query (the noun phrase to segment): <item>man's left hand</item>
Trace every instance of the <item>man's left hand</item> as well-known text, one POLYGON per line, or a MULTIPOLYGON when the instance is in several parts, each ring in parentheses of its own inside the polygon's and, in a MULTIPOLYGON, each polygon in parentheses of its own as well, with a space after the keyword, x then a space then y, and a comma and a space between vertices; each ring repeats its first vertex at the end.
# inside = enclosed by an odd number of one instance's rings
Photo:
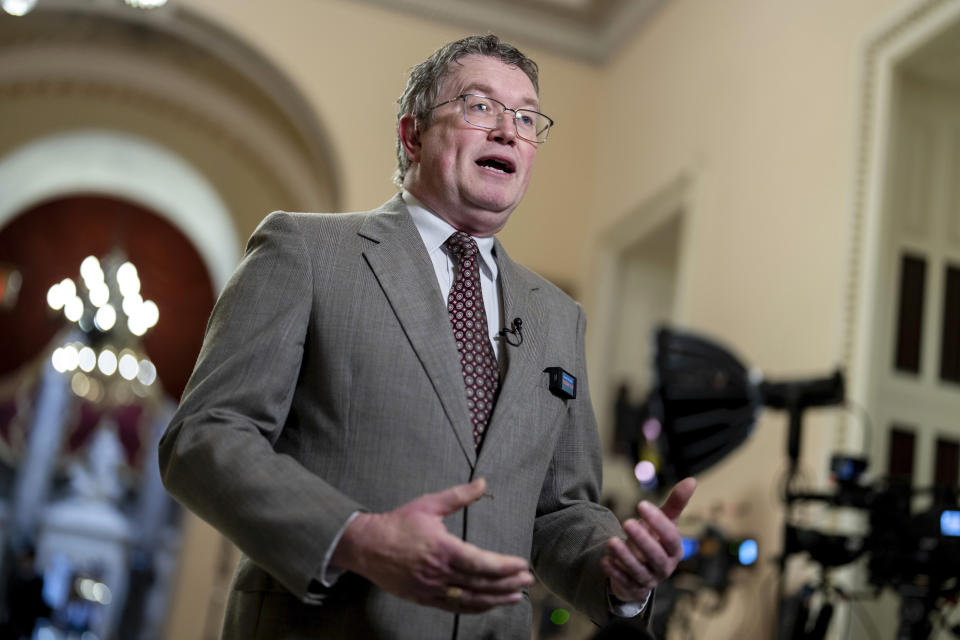
POLYGON ((637 509, 641 519, 629 519, 623 523, 626 540, 614 536, 608 542, 606 554, 602 560, 602 566, 609 579, 611 594, 621 601, 642 603, 657 584, 672 574, 683 555, 682 542, 677 526, 678 517, 689 501, 696 487, 696 479, 686 478, 674 486, 663 505, 659 508, 645 501, 638 504, 637 509))

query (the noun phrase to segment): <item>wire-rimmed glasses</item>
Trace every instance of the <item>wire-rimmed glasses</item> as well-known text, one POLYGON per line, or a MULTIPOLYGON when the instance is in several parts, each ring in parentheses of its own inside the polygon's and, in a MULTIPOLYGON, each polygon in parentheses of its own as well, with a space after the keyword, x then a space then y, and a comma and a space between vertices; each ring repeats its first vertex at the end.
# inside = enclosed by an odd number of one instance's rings
POLYGON ((462 94, 449 100, 430 107, 431 110, 455 101, 462 100, 464 109, 463 114, 464 120, 469 124, 486 129, 494 129, 499 125, 500 119, 507 111, 513 112, 513 120, 518 136, 531 142, 540 143, 545 142, 554 121, 547 116, 534 110, 509 108, 501 102, 489 97, 471 94, 462 94))

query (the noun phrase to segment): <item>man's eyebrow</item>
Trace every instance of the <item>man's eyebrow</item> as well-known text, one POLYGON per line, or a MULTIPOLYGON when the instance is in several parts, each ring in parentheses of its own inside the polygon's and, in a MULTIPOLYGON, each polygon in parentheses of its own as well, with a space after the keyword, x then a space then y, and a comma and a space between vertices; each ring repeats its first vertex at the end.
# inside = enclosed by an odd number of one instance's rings
MULTIPOLYGON (((494 90, 491 86, 481 83, 474 82, 465 86, 461 89, 461 93, 467 93, 480 92, 480 94, 490 97, 495 97, 490 94, 494 92, 494 90)), ((522 100, 523 106, 518 108, 528 108, 532 106, 535 110, 539 108, 539 100, 535 97, 527 96, 522 100)), ((506 106, 510 107, 513 105, 508 105, 506 106)))

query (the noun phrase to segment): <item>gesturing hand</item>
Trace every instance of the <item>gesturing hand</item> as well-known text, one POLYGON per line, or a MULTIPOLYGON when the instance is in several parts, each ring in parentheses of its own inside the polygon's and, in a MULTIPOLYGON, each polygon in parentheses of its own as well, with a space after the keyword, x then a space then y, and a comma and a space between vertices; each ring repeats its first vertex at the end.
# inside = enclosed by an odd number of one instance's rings
POLYGON ((643 520, 629 519, 623 523, 626 541, 614 536, 608 541, 607 552, 602 561, 603 568, 609 579, 611 593, 620 600, 626 602, 642 602, 659 582, 672 574, 683 554, 681 537, 677 529, 676 522, 695 490, 696 482, 695 478, 686 478, 673 487, 662 507, 658 509, 646 501, 638 504, 637 511, 643 520))
POLYGON ((443 523, 443 517, 464 508, 482 497, 487 486, 482 478, 469 484, 455 486, 437 493, 424 495, 392 511, 379 514, 360 513, 346 529, 333 554, 331 565, 363 576, 385 591, 420 604, 458 612, 479 612, 520 601, 523 597, 521 589, 532 584, 533 577, 524 558, 500 554, 479 548, 449 533, 443 523))

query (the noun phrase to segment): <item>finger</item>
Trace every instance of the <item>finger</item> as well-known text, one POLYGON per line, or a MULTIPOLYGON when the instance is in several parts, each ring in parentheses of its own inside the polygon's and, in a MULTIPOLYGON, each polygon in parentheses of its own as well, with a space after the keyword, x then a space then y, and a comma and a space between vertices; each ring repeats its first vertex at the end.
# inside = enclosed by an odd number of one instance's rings
POLYGON ((434 513, 444 516, 454 513, 473 503, 482 497, 486 489, 485 479, 480 478, 468 484, 457 485, 436 493, 428 494, 421 498, 424 505, 434 513))
POLYGON ((464 574, 492 578, 499 578, 521 573, 528 570, 528 563, 526 559, 516 556, 502 554, 480 548, 472 544, 463 542, 457 539, 453 543, 450 565, 455 570, 464 574))
POLYGON ((676 484, 671 491, 660 510, 670 519, 675 523, 691 498, 697 485, 695 478, 689 477, 676 484))
POLYGON ((604 556, 601 561, 601 565, 604 572, 611 581, 611 586, 617 586, 615 593, 618 598, 629 593, 633 589, 632 584, 632 580, 623 570, 621 566, 611 556, 604 556))
POLYGON ((519 592, 523 589, 529 587, 533 584, 533 575, 528 570, 516 574, 512 574, 502 577, 493 578, 468 574, 459 574, 453 577, 453 581, 472 593, 480 595, 506 595, 519 592))
POLYGON ((623 573, 630 583, 635 583, 640 586, 653 586, 656 581, 649 569, 640 562, 624 541, 619 538, 615 537, 608 540, 608 545, 609 557, 615 560, 622 574, 623 573))
POLYGON ((664 547, 664 542, 656 537, 647 526, 635 520, 627 520, 622 527, 627 535, 627 546, 633 556, 655 576, 659 578, 666 577, 671 571, 669 550, 664 547))
POLYGON ((601 562, 602 569, 609 579, 611 593, 618 599, 624 602, 636 601, 639 602, 645 600, 650 589, 637 585, 628 577, 611 557, 604 557, 601 562))
POLYGON ((525 598, 524 594, 518 591, 507 595, 501 595, 481 594, 464 589, 460 598, 456 602, 445 598, 442 608, 460 613, 480 613, 494 608, 518 603, 525 598))
POLYGON ((638 506, 638 511, 642 516, 645 527, 658 541, 659 546, 673 559, 682 555, 682 539, 677 528, 675 521, 651 504, 643 502, 638 506))

